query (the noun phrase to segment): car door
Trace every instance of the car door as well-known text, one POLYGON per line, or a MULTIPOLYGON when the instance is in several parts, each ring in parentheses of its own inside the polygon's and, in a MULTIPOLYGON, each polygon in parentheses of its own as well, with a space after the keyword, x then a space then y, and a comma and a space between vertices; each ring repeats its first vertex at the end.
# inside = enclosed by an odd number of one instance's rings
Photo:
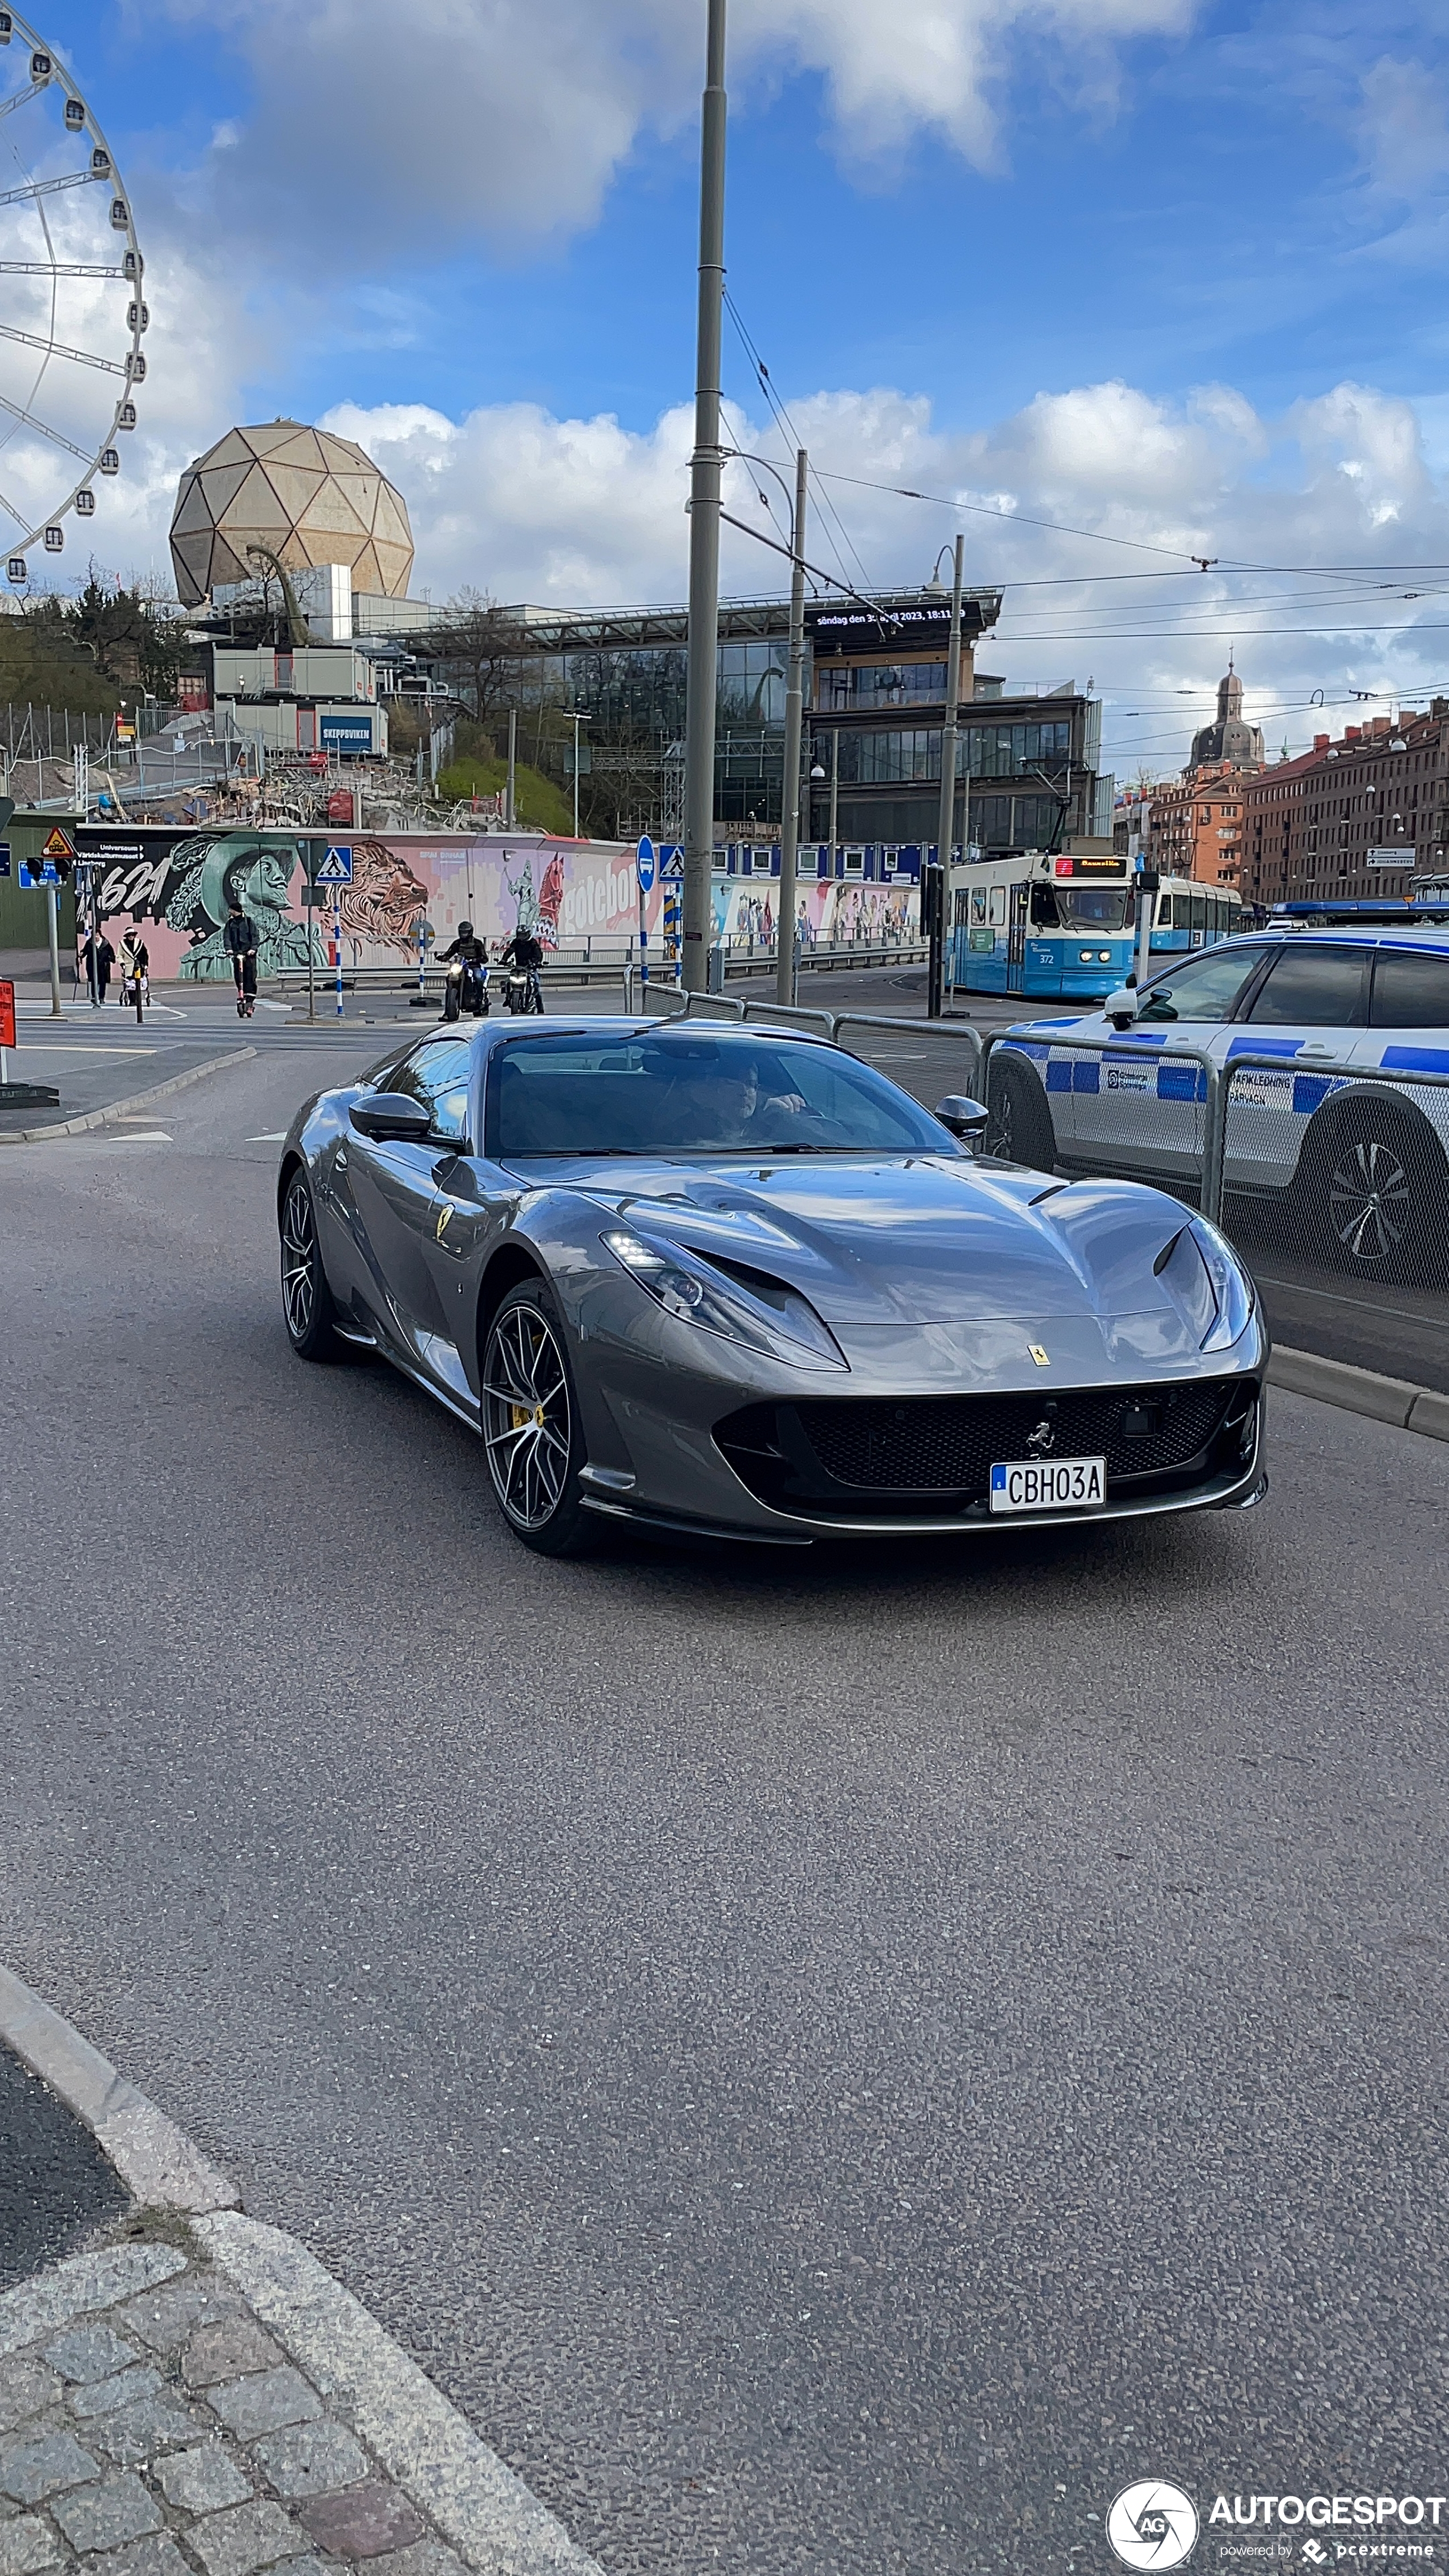
MULTIPOLYGON (((391 1076, 390 1089, 427 1105, 435 1132, 423 1142, 367 1139, 354 1129, 347 1143, 348 1170, 365 1272, 364 1295, 385 1332, 433 1375, 441 1375, 435 1344, 449 1339, 425 1249, 439 1191, 435 1172, 443 1142, 435 1126, 441 1106, 467 1094, 473 1037, 460 1034, 430 1037, 413 1050, 391 1076)), ((457 1132, 466 1127, 466 1105, 457 1132)))
POLYGON ((1285 941, 1250 996, 1231 1035, 1226 1058, 1230 1076, 1224 1142, 1224 1179, 1227 1186, 1251 1190, 1282 1188, 1292 1177, 1306 1124, 1333 1087, 1332 1066, 1362 1062, 1367 1036, 1369 974, 1373 945, 1302 937, 1285 941), (1283 1071, 1260 1065, 1231 1072, 1236 1059, 1263 1055, 1282 1060, 1283 1071))
POLYGON ((1265 942, 1231 941, 1183 961, 1155 978, 1145 991, 1134 1028, 1104 1044, 1100 1054, 1080 1057, 1073 1065, 1072 1161, 1075 1167, 1170 1181, 1193 1179, 1199 1171, 1203 1147, 1204 1077, 1194 1065, 1171 1061, 1171 1041, 1221 1057, 1226 1054, 1236 1014, 1273 951, 1265 942))

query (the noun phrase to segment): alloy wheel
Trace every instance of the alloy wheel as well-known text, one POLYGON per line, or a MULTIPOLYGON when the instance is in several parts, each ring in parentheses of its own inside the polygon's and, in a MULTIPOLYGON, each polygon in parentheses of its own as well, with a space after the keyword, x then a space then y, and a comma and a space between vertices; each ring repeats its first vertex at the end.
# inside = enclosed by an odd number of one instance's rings
POLYGON ((287 1328, 294 1342, 304 1342, 316 1313, 318 1246, 310 1192, 300 1176, 291 1184, 284 1206, 281 1230, 281 1282, 287 1328))
POLYGON ((523 1532, 545 1530, 566 1496, 572 1447, 572 1421, 566 1367, 554 1328, 537 1304, 513 1301, 504 1308, 490 1334, 484 1366, 484 1433, 487 1458, 496 1493, 506 1516, 523 1532))
POLYGON ((1328 1194, 1331 1224, 1340 1244, 1354 1260, 1368 1265, 1390 1259, 1401 1250, 1413 1219, 1413 1180, 1399 1151, 1382 1132, 1343 1138, 1331 1169, 1328 1194))

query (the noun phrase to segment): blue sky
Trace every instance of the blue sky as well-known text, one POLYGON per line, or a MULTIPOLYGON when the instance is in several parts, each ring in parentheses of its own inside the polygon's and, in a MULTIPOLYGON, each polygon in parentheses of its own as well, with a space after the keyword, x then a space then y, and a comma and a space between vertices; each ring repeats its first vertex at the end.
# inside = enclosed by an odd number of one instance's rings
MULTIPOLYGON (((737 0, 731 31, 730 288, 813 450, 836 471, 974 498, 1009 515, 966 519, 974 577, 1060 581, 1151 566, 1125 548, 1026 529, 1023 514, 1246 563, 1406 565, 1449 556, 1443 468, 1449 461, 1449 19, 1429 5, 1205 6, 1169 0, 737 0)), ((83 0, 56 29, 128 172, 155 306, 146 478, 126 534, 159 557, 176 468, 237 418, 343 413, 407 493, 419 539, 419 583, 439 596, 466 579, 505 597, 678 596, 684 579, 681 436, 670 416, 692 390, 695 128, 704 0, 414 0, 323 0, 302 19, 279 0, 233 0, 224 40, 196 0, 83 0)), ((1121 709, 1204 689, 1241 624, 1240 662, 1297 738, 1313 688, 1418 691, 1449 676, 1438 602, 1305 609, 1288 577, 1217 576, 1187 604, 1180 586, 1141 593, 1168 633, 1102 590, 1010 595, 997 667, 1044 681, 1089 664, 1121 709)), ((922 577, 956 515, 830 486, 871 579, 922 577)), ((756 438, 784 453, 737 340, 726 330, 726 382, 756 438)), ((739 544, 727 572, 737 588, 774 588, 772 560, 739 544)))

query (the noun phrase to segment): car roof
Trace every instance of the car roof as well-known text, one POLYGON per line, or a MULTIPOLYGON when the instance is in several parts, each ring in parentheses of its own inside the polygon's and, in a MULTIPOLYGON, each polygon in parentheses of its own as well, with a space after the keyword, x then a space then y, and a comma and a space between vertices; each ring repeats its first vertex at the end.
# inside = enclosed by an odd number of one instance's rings
MULTIPOLYGON (((1449 950, 1449 927, 1406 920, 1402 923, 1368 925, 1361 923, 1314 925, 1292 921, 1275 921, 1258 930, 1240 935, 1244 944, 1277 940, 1297 946, 1304 944, 1362 944, 1372 946, 1390 943, 1449 950)), ((1200 949, 1196 956, 1212 952, 1200 949)))
POLYGON ((826 1030, 798 1027, 788 1022, 777 1023, 764 1016, 746 1023, 674 1012, 643 1017, 606 1014, 521 1019, 512 1017, 484 1022, 476 1031, 476 1040, 484 1050, 503 1044, 545 1037, 624 1037, 675 1031, 697 1038, 702 1031, 724 1039, 784 1038, 828 1046, 833 1044, 826 1030))

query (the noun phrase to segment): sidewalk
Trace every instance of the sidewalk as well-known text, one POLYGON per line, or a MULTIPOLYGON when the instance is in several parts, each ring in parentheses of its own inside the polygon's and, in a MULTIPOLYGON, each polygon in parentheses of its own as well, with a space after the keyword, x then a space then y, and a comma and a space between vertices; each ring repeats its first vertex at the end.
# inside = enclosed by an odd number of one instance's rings
POLYGON ((0 2202, 0 2265, 24 2243, 80 2246, 0 2294, 0 2576, 419 2576, 603 2576, 601 2572, 375 2320, 294 2238, 242 2215, 231 2187, 169 2122, 12 1976, 0 1970, 0 2167, 32 2175, 38 2222, 27 2233, 20 2197, 0 2202), (47 2067, 43 2088, 5 2041, 47 2067))

